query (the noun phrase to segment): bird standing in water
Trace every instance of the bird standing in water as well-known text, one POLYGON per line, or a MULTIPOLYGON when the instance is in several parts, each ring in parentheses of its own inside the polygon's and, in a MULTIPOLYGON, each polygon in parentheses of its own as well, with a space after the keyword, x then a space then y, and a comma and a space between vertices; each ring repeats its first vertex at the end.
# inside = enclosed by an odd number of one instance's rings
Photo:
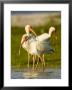
MULTIPOLYGON (((52 32, 55 32, 55 28, 54 27, 50 27, 49 30, 49 32, 48 33, 44 33, 38 36, 36 34, 33 30, 31 26, 30 25, 26 25, 25 28, 26 34, 23 35, 21 41, 21 45, 28 53, 28 69, 29 67, 29 54, 33 55, 33 71, 34 71, 35 57, 36 56, 38 56, 42 62, 42 66, 44 70, 45 65, 44 54, 47 53, 54 51, 53 50, 53 49, 50 44, 49 42, 49 38, 51 38, 52 32)), ((38 63, 37 64, 38 66, 38 63)))

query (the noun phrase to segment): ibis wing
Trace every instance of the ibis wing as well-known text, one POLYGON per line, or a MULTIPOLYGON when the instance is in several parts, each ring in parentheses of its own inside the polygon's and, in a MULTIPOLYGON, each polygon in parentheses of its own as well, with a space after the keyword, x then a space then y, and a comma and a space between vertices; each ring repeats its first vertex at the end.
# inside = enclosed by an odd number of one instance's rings
POLYGON ((50 41, 38 41, 37 44, 37 50, 44 53, 48 53, 54 50, 53 49, 51 46, 50 41))

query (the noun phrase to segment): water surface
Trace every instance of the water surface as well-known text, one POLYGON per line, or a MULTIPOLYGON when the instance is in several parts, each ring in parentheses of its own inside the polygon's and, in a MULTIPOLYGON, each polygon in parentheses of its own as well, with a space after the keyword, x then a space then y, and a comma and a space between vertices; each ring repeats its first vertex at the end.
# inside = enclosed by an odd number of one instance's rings
POLYGON ((60 68, 56 69, 48 69, 50 68, 46 69, 45 70, 44 72, 40 71, 41 72, 36 72, 32 74, 32 72, 28 72, 28 70, 26 68, 23 72, 22 70, 18 71, 14 70, 16 71, 12 70, 11 73, 11 78, 14 79, 60 79, 61 77, 61 69, 60 68), (26 75, 29 74, 31 75, 26 75))

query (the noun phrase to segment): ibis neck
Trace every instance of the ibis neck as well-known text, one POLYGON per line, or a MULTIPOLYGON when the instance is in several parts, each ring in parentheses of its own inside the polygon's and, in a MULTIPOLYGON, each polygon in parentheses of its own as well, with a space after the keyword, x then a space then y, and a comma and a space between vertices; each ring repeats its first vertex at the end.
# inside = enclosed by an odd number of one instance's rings
POLYGON ((49 35, 51 38, 52 33, 53 32, 49 31, 49 35))
POLYGON ((29 36, 31 34, 28 32, 25 33, 29 36))

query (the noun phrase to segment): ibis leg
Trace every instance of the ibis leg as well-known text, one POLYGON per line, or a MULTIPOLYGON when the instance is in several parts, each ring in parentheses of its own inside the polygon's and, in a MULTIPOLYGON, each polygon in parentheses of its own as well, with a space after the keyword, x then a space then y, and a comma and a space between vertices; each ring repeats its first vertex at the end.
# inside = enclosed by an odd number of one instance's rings
POLYGON ((34 73, 34 68, 35 60, 35 56, 33 54, 33 71, 34 73))
POLYGON ((39 61, 39 56, 38 58, 35 69, 37 69, 39 61))
POLYGON ((45 64, 44 53, 42 59, 43 57, 43 72, 45 68, 45 64))
POLYGON ((28 71, 29 69, 29 62, 30 56, 28 52, 28 63, 27 67, 28 65, 28 71))
POLYGON ((41 55, 40 58, 40 59, 42 63, 42 70, 44 70, 43 59, 41 55))

